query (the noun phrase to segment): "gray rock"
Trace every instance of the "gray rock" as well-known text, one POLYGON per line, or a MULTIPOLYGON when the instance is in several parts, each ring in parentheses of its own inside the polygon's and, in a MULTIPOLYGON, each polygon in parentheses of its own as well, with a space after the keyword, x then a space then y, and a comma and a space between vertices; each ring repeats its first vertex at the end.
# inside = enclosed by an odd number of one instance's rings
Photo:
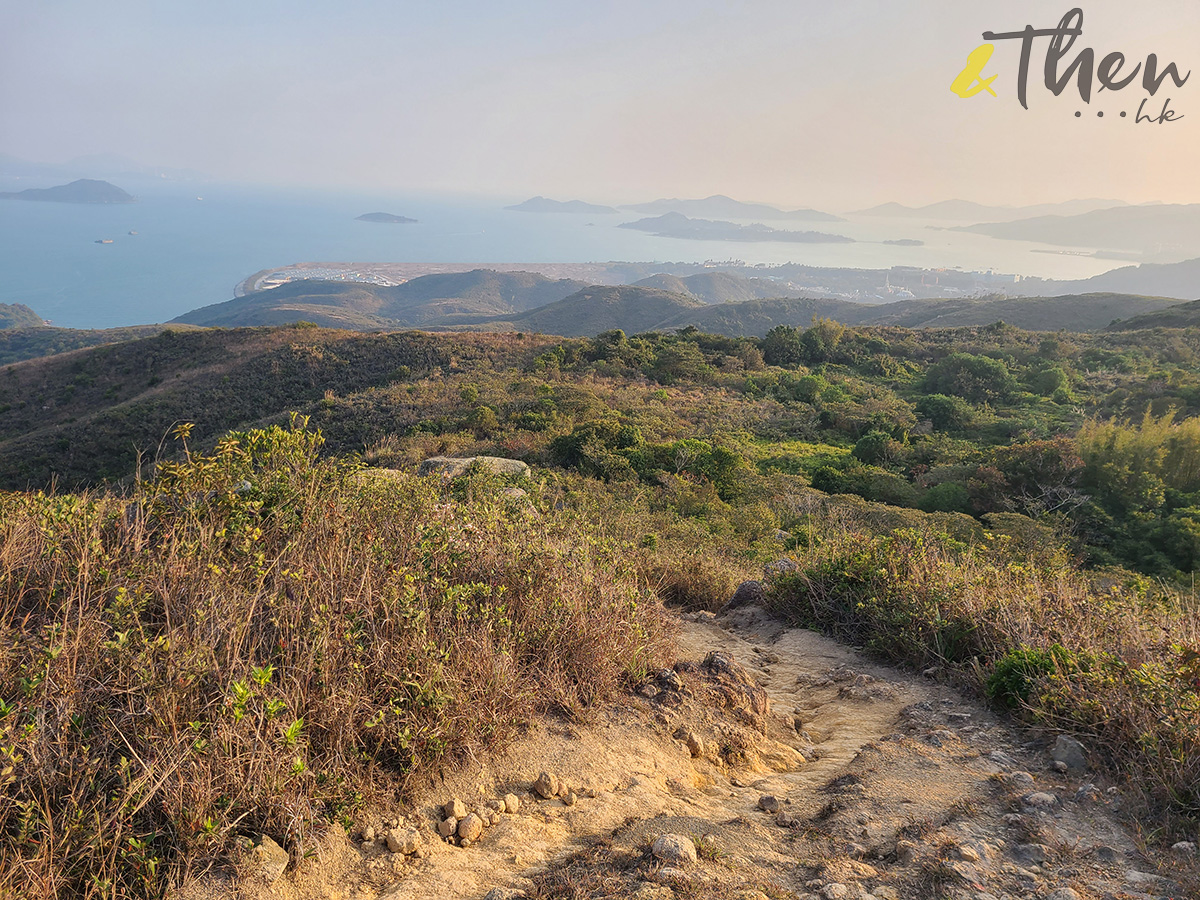
POLYGON ((414 854, 420 844, 420 833, 414 828, 397 828, 389 831, 386 837, 386 841, 389 851, 406 855, 414 854))
POLYGON ((533 791, 540 797, 544 799, 549 799, 557 796, 560 788, 560 784, 557 777, 547 772, 543 771, 532 786, 533 791))
POLYGON ((820 891, 820 895, 827 900, 844 900, 848 897, 850 890, 846 885, 838 883, 830 883, 823 886, 820 891))
POLYGON ((1000 750, 995 750, 988 753, 988 758, 993 762, 1007 769, 1013 769, 1017 765, 1014 759, 1008 754, 1000 750))
POLYGON ((1080 900, 1079 895, 1072 889, 1068 887, 1060 888, 1053 891, 1047 896, 1046 900, 1080 900))
POLYGON ((573 792, 568 792, 562 799, 562 803, 566 806, 571 807, 575 806, 577 802, 577 795, 573 792))
POLYGON ((437 828, 439 834, 444 838, 449 838, 457 832, 458 820, 455 818, 449 818, 438 823, 437 828))
POLYGON ((1147 873, 1136 870, 1130 870, 1125 873, 1125 880, 1127 884, 1131 884, 1156 888, 1161 887, 1165 887, 1170 884, 1169 880, 1160 876, 1151 873, 1147 873))
POLYGON ((1186 841, 1181 841, 1172 845, 1171 849, 1172 853, 1182 856, 1195 856, 1197 853, 1197 843, 1186 841))
POLYGON ((249 874, 272 884, 280 878, 288 866, 289 856, 287 852, 269 836, 261 835, 249 850, 249 860, 251 868, 249 874))
POLYGON ((458 798, 454 798, 443 805, 442 810, 444 818, 463 819, 467 814, 467 809, 464 803, 458 798))
POLYGON ((1117 850, 1109 846, 1101 845, 1094 848, 1093 852, 1097 859, 1105 863, 1113 863, 1119 858, 1119 854, 1117 850))
POLYGON ((697 852, 694 844, 690 838, 676 834, 664 834, 654 841, 652 848, 652 852, 655 857, 671 865, 681 865, 697 862, 697 852))
POLYGON ((515 794, 509 793, 505 795, 503 800, 506 812, 510 814, 515 814, 520 808, 520 800, 515 794))
POLYGON ((368 826, 363 829, 362 836, 362 840, 365 842, 372 842, 375 838, 375 830, 372 826, 368 826))
POLYGON ((1065 735, 1059 735, 1051 752, 1052 759, 1056 762, 1063 763, 1069 770, 1080 771, 1087 769, 1086 752, 1084 746, 1077 740, 1065 735))
POLYGON ((753 580, 743 582, 739 585, 730 599, 722 608, 722 612, 749 605, 764 606, 766 602, 766 594, 763 582, 753 580))
POLYGON ((1026 865, 1040 865, 1050 858, 1050 850, 1046 845, 1035 843, 1021 844, 1013 849, 1012 854, 1015 859, 1026 865))
POLYGON ((1022 801, 1025 805, 1039 809, 1047 809, 1055 806, 1058 802, 1058 798, 1053 794, 1045 792, 1034 792, 1021 797, 1022 801))
POLYGON ((1028 772, 1022 771, 1014 771, 1005 778, 1006 782, 1012 787, 1019 790, 1026 790, 1033 787, 1035 783, 1034 778, 1028 772))
POLYGON ((422 462, 418 471, 419 475, 439 474, 447 478, 456 478, 466 474, 473 469, 489 474, 516 477, 525 476, 529 471, 529 465, 519 460, 486 456, 477 456, 464 458, 442 457, 432 457, 422 462))
POLYGON ((780 807, 780 802, 774 795, 764 795, 759 798, 757 805, 760 810, 770 813, 775 813, 779 811, 780 807))
POLYGON ((457 829, 458 836, 463 840, 472 842, 477 841, 482 834, 484 827, 484 822, 478 815, 471 813, 458 822, 457 829))

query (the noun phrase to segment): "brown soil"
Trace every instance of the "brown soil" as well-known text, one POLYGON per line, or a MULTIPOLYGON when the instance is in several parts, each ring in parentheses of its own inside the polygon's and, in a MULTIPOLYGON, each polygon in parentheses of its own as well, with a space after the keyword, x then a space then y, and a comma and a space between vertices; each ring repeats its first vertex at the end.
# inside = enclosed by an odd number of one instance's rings
POLYGON ((814 633, 783 628, 754 606, 717 618, 703 613, 685 617, 680 633, 678 679, 666 674, 584 724, 555 720, 538 723, 504 755, 482 760, 430 787, 422 805, 369 818, 377 832, 400 814, 424 836, 418 855, 394 854, 333 828, 317 854, 269 885, 254 876, 188 886, 187 897, 316 898, 419 900, 497 896, 577 897, 698 898, 912 898, 1051 898, 1055 900, 1200 896, 1179 885, 1196 876, 1189 863, 1141 851, 1123 811, 1123 794, 1096 771, 1064 773, 1053 770, 1047 746, 936 681, 873 664, 851 649, 814 633), (457 796, 471 809, 511 792, 522 799, 518 813, 504 814, 468 849, 437 837, 438 806, 457 796), (690 837, 701 851, 697 863, 673 868, 654 858, 649 845, 665 832, 690 837), (574 804, 534 798, 529 788, 542 770, 556 774, 579 797, 574 804), (759 808, 765 794, 777 798, 778 812, 759 808), (698 758, 688 749, 687 734, 700 738, 698 758))

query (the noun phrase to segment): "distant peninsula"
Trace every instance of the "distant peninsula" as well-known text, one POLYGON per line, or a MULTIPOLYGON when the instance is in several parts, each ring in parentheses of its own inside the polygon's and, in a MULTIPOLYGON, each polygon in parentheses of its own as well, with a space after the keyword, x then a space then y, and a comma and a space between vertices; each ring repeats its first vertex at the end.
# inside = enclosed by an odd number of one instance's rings
POLYGON ((659 199, 651 202, 624 206, 623 209, 649 214, 677 213, 701 218, 772 219, 782 218, 826 222, 836 222, 845 221, 841 217, 808 208, 787 211, 765 204, 738 201, 724 195, 714 195, 703 199, 659 199))
POLYGON ((0 303, 0 329, 14 329, 37 328, 43 327, 45 323, 42 318, 29 307, 19 303, 14 304, 0 303))
POLYGON ((382 212, 371 212, 356 217, 356 221, 361 221, 377 223, 406 224, 418 223, 418 219, 382 212))
POLYGON ((124 190, 106 181, 89 179, 79 179, 68 184, 42 189, 31 188, 18 192, 0 192, 0 198, 39 201, 73 203, 110 204, 135 202, 135 198, 124 190))
POLYGON ((916 239, 894 239, 892 240, 885 240, 881 242, 886 245, 915 247, 920 246, 924 246, 924 241, 916 239))
POLYGON ((791 231, 775 229, 759 223, 744 225, 723 221, 690 218, 679 213, 673 212, 664 215, 622 224, 618 227, 650 232, 657 236, 699 240, 759 242, 834 243, 853 243, 853 239, 846 236, 808 231, 791 231))
POLYGON ((524 212, 543 213, 598 214, 608 214, 617 213, 616 209, 607 206, 592 204, 579 200, 559 201, 539 196, 535 196, 519 204, 505 207, 505 209, 524 212))

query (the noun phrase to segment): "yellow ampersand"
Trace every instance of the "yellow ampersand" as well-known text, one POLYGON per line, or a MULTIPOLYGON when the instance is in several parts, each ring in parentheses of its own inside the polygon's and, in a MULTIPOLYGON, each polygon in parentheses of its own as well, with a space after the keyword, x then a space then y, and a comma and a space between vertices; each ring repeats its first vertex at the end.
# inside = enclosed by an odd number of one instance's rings
POLYGON ((967 98, 973 97, 985 90, 993 96, 998 96, 991 86, 997 76, 993 75, 985 80, 982 76, 982 71, 989 61, 994 51, 994 44, 982 44, 969 54, 967 65, 954 80, 951 85, 951 90, 960 97, 967 98))

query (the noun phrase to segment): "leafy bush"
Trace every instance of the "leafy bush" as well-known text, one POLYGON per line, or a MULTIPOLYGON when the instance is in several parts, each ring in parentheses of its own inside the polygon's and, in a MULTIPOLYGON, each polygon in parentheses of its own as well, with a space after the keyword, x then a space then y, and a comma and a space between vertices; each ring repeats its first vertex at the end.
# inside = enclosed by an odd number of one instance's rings
POLYGON ((987 403, 1005 399, 1016 389, 1016 383, 1003 360, 968 353, 956 352, 930 367, 926 374, 924 385, 926 392, 960 397, 973 403, 987 403))
POLYGON ((1047 649, 1020 647, 1010 650, 995 663, 993 671, 985 683, 985 692, 988 698, 1007 709, 1016 710, 1029 705, 1036 698, 1035 690, 1054 673, 1068 673, 1076 667, 1072 664, 1072 654, 1060 645, 1055 644, 1047 649))

